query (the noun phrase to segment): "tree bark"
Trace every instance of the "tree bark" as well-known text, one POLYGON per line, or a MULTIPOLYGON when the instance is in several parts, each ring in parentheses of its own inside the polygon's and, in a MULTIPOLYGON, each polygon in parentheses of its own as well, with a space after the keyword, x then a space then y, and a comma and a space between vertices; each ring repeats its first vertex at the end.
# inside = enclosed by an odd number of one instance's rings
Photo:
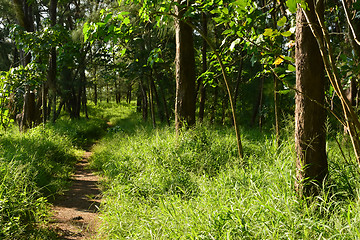
POLYGON ((94 83, 94 104, 97 105, 98 99, 98 98, 97 83, 94 83))
POLYGON ((141 97, 142 97, 141 105, 143 121, 147 121, 148 115, 148 103, 146 90, 145 88, 142 80, 140 80, 141 97))
MULTIPOLYGON (((17 20, 20 26, 21 26, 28 32, 34 32, 34 25, 32 7, 27 1, 17 0, 13 0, 13 4, 16 14, 17 20)), ((32 95, 33 93, 30 92, 30 86, 27 85, 25 91, 23 104, 23 108, 22 112, 20 116, 21 118, 19 124, 20 131, 26 131, 28 127, 32 127, 32 123, 31 112, 34 108, 35 100, 33 100, 32 95)), ((20 58, 21 62, 24 67, 31 62, 31 56, 30 52, 26 53, 22 50, 20 50, 20 58)))
MULTIPOLYGON (((48 80, 50 91, 50 95, 53 100, 52 103, 53 103, 52 110, 53 108, 53 113, 52 122, 54 123, 56 120, 56 97, 57 99, 56 92, 56 83, 57 63, 57 55, 56 48, 52 46, 50 53, 49 65, 48 74, 48 80)), ((52 27, 56 25, 57 7, 58 0, 51 0, 49 9, 51 25, 52 27)))
MULTIPOLYGON (((199 121, 202 122, 204 117, 205 106, 206 96, 206 90, 205 86, 203 82, 203 79, 199 79, 200 93, 199 115, 199 121)), ((205 39, 203 39, 202 46, 202 73, 205 73, 207 70, 207 43, 205 39)), ((207 16, 205 12, 203 12, 202 15, 202 28, 205 36, 207 36, 207 16)))
POLYGON ((154 105, 153 94, 152 81, 153 83, 152 69, 150 69, 150 73, 148 81, 149 91, 149 97, 150 109, 152 121, 153 128, 156 128, 156 124, 155 111, 154 105))
MULTIPOLYGON (((296 48, 295 52, 296 64, 296 87, 297 91, 296 95, 295 120, 295 143, 297 156, 296 165, 296 182, 295 186, 299 196, 307 197, 318 194, 320 190, 319 188, 323 183, 328 171, 328 166, 326 152, 325 111, 322 106, 325 100, 324 95, 325 83, 324 66, 317 42, 311 31, 304 14, 301 8, 298 8, 296 23, 296 48)), ((307 14, 313 23, 316 18, 313 0, 306 0, 308 7, 307 14)), ((317 24, 317 31, 322 32, 317 24)), ((322 0, 317 4, 322 4, 323 10, 323 1, 322 0)))
MULTIPOLYGON (((185 13, 185 9, 177 5, 175 7, 175 13, 179 17, 175 19, 176 45, 176 89, 175 112, 175 127, 177 135, 183 126, 189 127, 195 124, 195 106, 196 102, 195 95, 195 84, 196 80, 195 67, 194 46, 193 39, 193 29, 181 19, 185 13)), ((180 0, 176 1, 180 4, 180 0)))

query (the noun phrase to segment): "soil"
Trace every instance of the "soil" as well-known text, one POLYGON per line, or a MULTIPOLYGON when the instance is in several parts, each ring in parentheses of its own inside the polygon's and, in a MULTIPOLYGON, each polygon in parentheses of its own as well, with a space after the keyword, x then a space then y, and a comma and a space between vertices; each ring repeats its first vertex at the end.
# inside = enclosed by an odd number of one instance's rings
POLYGON ((64 195, 59 196, 53 203, 52 210, 54 214, 50 223, 50 228, 56 232, 60 239, 76 240, 79 239, 95 239, 100 222, 98 215, 98 211, 101 200, 101 192, 98 187, 99 177, 92 172, 88 167, 88 160, 92 153, 90 152, 85 152, 81 160, 76 165, 76 169, 75 173, 72 177, 72 184, 69 190, 64 193, 64 195))

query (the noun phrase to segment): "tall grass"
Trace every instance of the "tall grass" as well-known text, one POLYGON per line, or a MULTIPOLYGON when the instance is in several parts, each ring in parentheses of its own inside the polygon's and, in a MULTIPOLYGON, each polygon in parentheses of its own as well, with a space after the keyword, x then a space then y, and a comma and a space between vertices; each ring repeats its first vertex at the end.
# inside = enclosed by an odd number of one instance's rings
POLYGON ((24 234, 29 234, 38 225, 44 224, 47 220, 49 215, 49 206, 46 196, 53 194, 64 188, 67 180, 72 170, 72 166, 76 160, 76 154, 72 148, 72 143, 68 138, 61 136, 53 131, 45 129, 40 127, 30 130, 25 134, 21 134, 14 129, 0 136, 0 239, 20 239, 24 238, 24 234))
POLYGON ((46 222, 49 220, 50 212, 50 207, 49 200, 51 200, 68 186, 69 178, 73 171, 75 162, 80 156, 82 152, 81 148, 87 147, 105 133, 105 129, 106 121, 97 118, 89 120, 81 119, 72 121, 65 119, 58 120, 56 124, 49 124, 31 129, 25 133, 21 133, 14 127, 6 132, 0 132, 0 239, 56 239, 54 233, 45 229, 46 222))
MULTIPOLYGON (((356 239, 360 238, 360 200, 358 174, 355 170, 357 166, 352 163, 345 163, 334 143, 330 142, 328 152, 330 167, 329 182, 318 197, 311 202, 300 200, 294 190, 295 166, 294 144, 292 138, 285 139, 279 147, 272 136, 265 136, 253 131, 243 133, 246 157, 244 162, 237 160, 235 137, 232 130, 224 127, 200 126, 184 133, 177 139, 172 128, 153 129, 139 126, 133 132, 113 131, 95 148, 95 153, 92 158, 92 165, 103 173, 107 178, 104 204, 102 210, 103 223, 101 231, 111 239, 356 239)), ((120 121, 124 124, 113 128, 118 129, 126 128, 126 116, 120 121)))

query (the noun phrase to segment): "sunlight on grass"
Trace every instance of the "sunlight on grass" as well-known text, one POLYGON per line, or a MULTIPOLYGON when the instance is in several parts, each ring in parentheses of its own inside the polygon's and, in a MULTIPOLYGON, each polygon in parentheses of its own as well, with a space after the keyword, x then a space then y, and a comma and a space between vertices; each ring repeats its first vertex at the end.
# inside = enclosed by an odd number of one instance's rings
MULTIPOLYGON (((105 203, 102 208, 102 231, 108 235, 108 239, 320 239, 351 239, 358 238, 359 216, 359 191, 353 190, 359 188, 358 176, 355 164, 344 164, 336 147, 329 149, 330 173, 329 185, 323 190, 321 195, 309 204, 297 197, 294 190, 295 162, 294 144, 291 133, 278 148, 274 139, 254 132, 243 132, 246 157, 244 165, 237 158, 235 137, 231 128, 204 125, 185 132, 176 140, 173 128, 163 127, 156 129, 140 126, 131 131, 112 131, 96 146, 91 165, 107 177, 105 196, 105 203)), ((126 123, 128 115, 123 115, 121 120, 113 120, 119 123, 126 123)), ((120 125, 113 127, 120 129, 127 125, 120 125)))

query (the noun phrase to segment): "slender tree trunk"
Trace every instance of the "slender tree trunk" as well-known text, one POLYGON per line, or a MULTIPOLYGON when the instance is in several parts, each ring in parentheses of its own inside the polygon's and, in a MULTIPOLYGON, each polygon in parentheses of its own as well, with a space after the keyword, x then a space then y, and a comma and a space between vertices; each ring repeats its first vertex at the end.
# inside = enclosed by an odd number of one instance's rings
POLYGON ((222 114, 221 121, 222 125, 225 125, 226 123, 226 115, 228 114, 226 114, 228 107, 228 99, 226 98, 226 94, 224 94, 224 96, 222 100, 222 114))
POLYGON ((259 102, 259 112, 258 110, 259 118, 259 129, 262 130, 263 122, 264 120, 262 111, 263 103, 263 97, 264 93, 263 95, 264 87, 264 76, 261 81, 261 85, 259 97, 260 97, 259 102))
POLYGON ((110 84, 106 83, 106 102, 109 103, 109 85, 110 84))
MULTIPOLYGON (((161 103, 157 89, 155 83, 154 78, 151 78, 151 83, 150 83, 153 93, 154 93, 155 101, 157 105, 158 112, 159 118, 161 122, 165 122, 164 121, 166 117, 165 115, 164 117, 165 111, 163 103, 162 105, 161 103)), ((155 78, 159 78, 158 77, 155 73, 155 78)), ((152 70, 153 73, 157 72, 153 70, 152 70)))
MULTIPOLYGON (((175 127, 177 135, 183 126, 189 127, 195 124, 195 107, 196 103, 195 94, 195 84, 196 80, 193 35, 193 29, 183 20, 178 19, 183 17, 185 10, 180 7, 182 6, 175 5, 175 13, 179 16, 175 20, 176 46, 176 89, 175 112, 175 127)), ((180 4, 180 0, 176 1, 180 4)))
POLYGON ((58 115, 57 112, 56 108, 57 96, 56 94, 53 94, 52 99, 52 106, 51 108, 53 113, 52 116, 52 123, 55 123, 58 115))
MULTIPOLYGON (((261 118, 261 114, 259 114, 261 110, 262 101, 263 89, 264 80, 263 77, 260 81, 259 88, 258 96, 254 105, 253 110, 253 114, 251 120, 250 126, 254 126, 256 120, 258 115, 260 116, 258 117, 261 118)), ((259 118, 259 122, 259 124, 261 120, 259 118)))
POLYGON ((160 93, 162 98, 163 106, 165 114, 166 120, 169 127, 170 125, 170 116, 169 114, 168 107, 164 92, 162 88, 160 88, 160 93))
MULTIPOLYGON (((54 123, 56 120, 56 101, 57 95, 56 88, 57 58, 57 54, 56 49, 54 46, 50 51, 49 67, 48 72, 48 80, 50 92, 50 96, 53 100, 52 101, 53 105, 52 106, 53 113, 52 122, 54 123)), ((56 25, 57 7, 58 0, 51 0, 49 9, 50 13, 50 17, 51 25, 52 27, 56 25)))
POLYGON ((152 121, 153 128, 156 128, 155 109, 154 108, 153 94, 152 81, 153 81, 152 77, 153 79, 152 73, 152 69, 150 69, 149 84, 148 83, 149 89, 149 95, 150 109, 152 121))
MULTIPOLYGON (((200 91, 200 96, 199 115, 199 121, 202 122, 204 117, 205 108, 206 94, 206 90, 205 86, 203 82, 203 79, 199 79, 200 91)), ((203 39, 202 46, 202 73, 205 73, 207 70, 207 43, 205 39, 203 39)), ((205 36, 207 37, 208 30, 207 29, 207 16, 205 12, 203 12, 202 15, 202 28, 205 36)))
POLYGON ((129 83, 127 93, 127 103, 130 104, 131 103, 132 95, 132 83, 129 83))
POLYGON ((215 123, 216 114, 216 110, 218 98, 219 87, 217 85, 214 89, 214 95, 213 102, 211 106, 210 119, 210 123, 213 124, 215 123))
POLYGON ((143 80, 140 80, 140 84, 142 99, 142 113, 143 121, 147 121, 148 115, 148 103, 146 90, 142 81, 143 80))
MULTIPOLYGON (((350 90, 349 88, 350 93, 348 98, 352 106, 357 106, 357 97, 359 89, 358 88, 358 83, 359 75, 358 78, 352 78, 351 81, 350 86, 350 90)), ((360 53, 360 47, 355 41, 355 39, 350 29, 350 27, 348 27, 348 37, 353 50, 353 54, 357 63, 359 63, 360 53)), ((360 22, 359 18, 355 17, 356 12, 353 12, 350 17, 352 18, 352 25, 357 36, 358 38, 360 35, 360 22)), ((344 0, 347 6, 347 9, 353 9, 353 4, 357 1, 353 0, 344 0)))
POLYGON ((241 85, 242 79, 243 62, 243 57, 244 51, 241 51, 241 55, 240 57, 238 73, 237 77, 236 84, 234 92, 234 109, 236 110, 237 103, 237 99, 239 95, 240 83, 241 85))
MULTIPOLYGON (((13 4, 19 25, 23 27, 27 32, 34 32, 34 23, 33 18, 32 7, 30 3, 26 1, 18 0, 13 0, 13 4)), ((24 98, 23 108, 19 125, 20 131, 24 131, 32 125, 31 118, 29 117, 31 113, 29 108, 31 108, 33 103, 29 101, 31 101, 30 95, 31 95, 29 86, 27 86, 25 91, 24 98)), ((26 53, 20 49, 20 61, 24 67, 31 62, 31 56, 30 52, 26 53)))
POLYGON ((46 123, 48 114, 47 113, 48 109, 47 108, 47 100, 48 86, 47 88, 46 83, 43 83, 42 86, 42 95, 41 93, 42 97, 42 122, 45 124, 46 123))
MULTIPOLYGON (((296 62, 296 87, 297 91, 296 96, 295 121, 295 142, 297 155, 296 168, 296 189, 299 195, 307 197, 318 194, 319 190, 318 186, 321 186, 328 172, 328 166, 325 147, 326 143, 325 120, 326 116, 325 111, 322 106, 324 102, 325 77, 324 72, 324 67, 318 44, 311 31, 304 14, 301 8, 298 8, 296 23, 297 23, 296 38, 296 50, 295 54, 296 62)), ((305 0, 310 10, 306 11, 312 22, 316 19, 313 0, 305 0)), ((323 0, 319 0, 317 4, 323 4, 323 0)), ((321 32, 317 24, 317 31, 321 32)))
POLYGON ((97 85, 98 84, 94 83, 94 104, 97 105, 98 101, 98 94, 97 85))
POLYGON ((275 125, 276 143, 278 147, 280 144, 280 125, 279 118, 280 120, 279 107, 279 100, 278 87, 278 83, 277 79, 275 75, 273 75, 274 83, 274 109, 275 121, 275 125))
MULTIPOLYGON (((274 109, 275 125, 275 129, 276 143, 278 147, 280 144, 280 140, 279 123, 280 119, 279 110, 279 103, 278 84, 278 80, 275 74, 273 74, 274 88, 274 109)), ((275 0, 273 0, 273 9, 275 9, 271 12, 271 14, 273 21, 273 28, 276 29, 277 25, 277 18, 278 14, 276 10, 274 10, 278 8, 276 8, 277 3, 279 3, 281 13, 284 14, 285 12, 284 6, 284 2, 275 0)))

